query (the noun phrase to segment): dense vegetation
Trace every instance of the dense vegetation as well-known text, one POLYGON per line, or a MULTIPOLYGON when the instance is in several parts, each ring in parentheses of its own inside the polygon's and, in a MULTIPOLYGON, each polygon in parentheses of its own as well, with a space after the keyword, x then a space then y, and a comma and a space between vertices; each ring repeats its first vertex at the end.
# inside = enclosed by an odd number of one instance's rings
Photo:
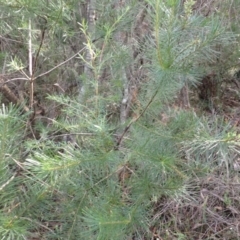
POLYGON ((236 0, 118 0, 114 1, 106 0, 97 1, 91 0, 41 0, 37 1, 25 0, 1 1, 0 63, 1 69, 0 82, 1 98, 0 121, 0 238, 11 240, 25 239, 29 240, 46 239, 150 240, 217 239, 235 240, 240 238, 240 156, 239 114, 240 100, 240 54, 239 50, 240 2, 236 0))

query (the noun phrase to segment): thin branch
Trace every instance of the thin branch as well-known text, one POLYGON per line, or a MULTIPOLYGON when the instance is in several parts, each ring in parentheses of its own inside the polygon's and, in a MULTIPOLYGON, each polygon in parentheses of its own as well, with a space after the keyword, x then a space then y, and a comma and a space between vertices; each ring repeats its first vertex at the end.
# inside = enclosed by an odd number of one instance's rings
POLYGON ((124 136, 128 131, 133 123, 137 122, 144 114, 153 101, 156 96, 158 92, 158 90, 156 90, 156 91, 153 95, 150 100, 141 113, 137 117, 132 119, 130 122, 125 128, 122 134, 119 138, 117 142, 115 147, 114 148, 115 150, 119 150, 119 147, 122 141, 124 136))
MULTIPOLYGON (((20 41, 14 40, 10 38, 2 37, 4 36, 0 35, 0 39, 3 39, 7 41, 13 41, 11 42, 21 43, 21 44, 24 42, 20 41)), ((1 19, 1 18, 0 17, 0 19, 1 19)))
MULTIPOLYGON (((52 186, 46 182, 39 178, 25 167, 25 164, 20 162, 15 159, 9 154, 4 154, 7 156, 11 158, 17 165, 18 166, 25 172, 27 173, 26 177, 37 182, 42 183, 40 184, 44 185, 49 188, 52 188, 52 186), (34 178, 31 178, 32 177, 34 178)), ((64 193, 58 190, 59 189, 54 188, 54 192, 55 191, 59 193, 62 194, 64 193)), ((69 194, 68 196, 70 196, 69 194)))
POLYGON ((34 92, 34 87, 33 70, 33 61, 32 57, 33 59, 32 52, 32 42, 31 29, 32 31, 31 26, 31 19, 29 19, 29 72, 30 80, 29 78, 30 82, 30 94, 29 99, 30 97, 30 109, 34 108, 33 107, 34 97, 33 98, 34 92))
POLYGON ((41 39, 38 49, 36 56, 34 60, 33 67, 33 76, 36 70, 38 60, 40 52, 42 48, 45 36, 45 32, 46 28, 43 28, 41 31, 41 39))
POLYGON ((6 84, 10 82, 21 80, 25 81, 29 81, 29 79, 25 78, 14 78, 3 82, 0 86, 1 89, 5 84, 6 84))
POLYGON ((65 64, 74 58, 87 47, 84 47, 71 57, 66 60, 63 62, 54 67, 46 72, 39 75, 32 80, 35 80, 50 73, 61 66, 65 64))
POLYGON ((16 175, 16 172, 9 180, 0 187, 0 191, 1 191, 14 179, 16 175))
POLYGON ((20 217, 20 219, 28 220, 29 221, 36 224, 45 229, 51 232, 56 235, 56 233, 50 228, 43 224, 42 224, 38 221, 25 217, 20 217))

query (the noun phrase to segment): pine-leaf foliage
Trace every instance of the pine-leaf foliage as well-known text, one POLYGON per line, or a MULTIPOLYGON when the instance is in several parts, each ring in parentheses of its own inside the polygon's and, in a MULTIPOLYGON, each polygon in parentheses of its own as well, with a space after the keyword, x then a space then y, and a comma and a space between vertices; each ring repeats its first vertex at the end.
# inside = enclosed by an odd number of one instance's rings
POLYGON ((11 104, 7 107, 3 104, 0 110, 0 181, 0 194, 1 210, 0 225, 0 233, 1 239, 23 239, 26 235, 28 226, 31 225, 26 219, 21 218, 18 214, 16 210, 17 206, 28 204, 27 202, 21 202, 20 197, 22 193, 23 180, 19 174, 20 168, 20 164, 19 159, 23 153, 23 148, 22 144, 26 125, 26 117, 21 113, 21 109, 15 107, 11 104))
MULTIPOLYGON (((206 65, 216 64, 222 53, 217 46, 224 48, 234 43, 234 37, 224 27, 216 15, 207 18, 193 13, 191 9, 193 1, 187 1, 185 6, 181 1, 173 0, 125 1, 130 5, 119 8, 116 2, 106 1, 95 4, 99 19, 94 33, 89 32, 83 21, 77 21, 78 33, 85 38, 87 47, 94 56, 91 63, 86 61, 86 54, 79 54, 76 65, 87 64, 91 67, 92 78, 83 73, 79 78, 79 84, 89 85, 88 91, 83 101, 62 94, 48 96, 48 100, 58 105, 60 114, 47 125, 35 123, 39 135, 38 139, 28 139, 25 130, 29 123, 26 116, 16 107, 2 105, 0 113, 0 238, 12 240, 19 239, 59 239, 66 240, 85 239, 111 240, 150 239, 157 238, 153 229, 158 225, 164 235, 170 233, 168 226, 178 226, 178 222, 173 215, 161 218, 163 209, 156 213, 155 207, 160 199, 168 199, 172 203, 178 203, 176 209, 192 200, 197 190, 191 183, 193 177, 203 176, 218 164, 224 163, 230 177, 231 162, 226 159, 237 156, 239 143, 238 134, 221 119, 217 118, 211 121, 190 111, 178 111, 174 103, 176 95, 185 85, 196 86, 208 69, 206 65), (141 47, 144 63, 138 70, 144 71, 144 79, 136 79, 140 85, 138 98, 129 116, 125 123, 109 119, 108 106, 114 102, 121 103, 125 81, 133 73, 136 60, 132 58, 133 44, 116 41, 117 35, 132 36, 131 22, 136 18, 139 8, 146 10, 146 21, 151 31, 144 38, 143 43, 137 42, 141 47), (167 115, 167 121, 163 120, 163 114, 167 115), (123 140, 116 146, 120 138, 123 140), (99 76, 106 76, 102 80, 99 76)), ((45 9, 43 2, 12 1, 4 8, 11 9, 11 15, 16 7, 24 16, 22 23, 25 26, 29 17, 42 16, 40 10, 44 7, 48 22, 49 33, 60 44, 72 43, 75 33, 66 23, 76 14, 74 1, 49 1, 45 9)), ((9 24, 7 20, 3 25, 6 32, 9 24)), ((42 51, 44 61, 50 58, 42 51)), ((181 236, 182 232, 177 232, 175 236, 181 236)))

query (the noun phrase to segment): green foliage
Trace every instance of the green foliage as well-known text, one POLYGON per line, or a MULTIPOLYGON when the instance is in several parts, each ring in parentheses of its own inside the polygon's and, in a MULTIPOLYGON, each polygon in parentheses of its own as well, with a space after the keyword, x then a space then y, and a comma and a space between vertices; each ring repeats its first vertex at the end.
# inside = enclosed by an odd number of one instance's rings
POLYGON ((9 218, 8 218, 4 216, 0 220, 1 227, 0 228, 0 235, 2 239, 15 239, 20 240, 25 239, 26 233, 26 226, 27 228, 26 220, 22 219, 18 219, 14 216, 9 216, 9 218))
POLYGON ((175 12, 174 9, 177 5, 168 8, 163 2, 160 1, 150 2, 149 3, 154 10, 150 12, 151 22, 153 21, 154 37, 149 37, 149 40, 146 44, 146 50, 149 55, 149 59, 153 59, 151 62, 150 78, 154 80, 151 82, 151 86, 147 86, 148 90, 150 88, 150 92, 154 92, 151 88, 158 90, 158 98, 160 98, 159 102, 165 101, 173 98, 177 91, 186 83, 190 85, 196 85, 204 74, 208 73, 209 70, 207 65, 213 65, 222 54, 218 49, 218 46, 225 47, 233 44, 234 40, 234 36, 231 32, 227 32, 225 27, 222 23, 218 16, 211 16, 210 18, 194 15, 189 15, 190 13, 175 12))
POLYGON ((15 159, 20 157, 22 153, 22 146, 18 143, 22 142, 24 134, 26 116, 22 115, 20 119, 19 117, 21 113, 20 109, 10 105, 7 107, 3 104, 0 110, 0 159, 1 157, 0 166, 0 198, 1 204, 0 233, 1 239, 24 239, 26 235, 27 231, 28 222, 25 220, 20 218, 14 214, 14 210, 17 205, 22 204, 17 200, 20 193, 19 184, 21 184, 21 179, 17 174, 18 165, 16 164, 15 159))
POLYGON ((189 159, 196 159, 197 161, 211 165, 220 167, 224 165, 226 169, 228 178, 230 175, 230 171, 229 167, 232 168, 236 153, 238 152, 239 140, 238 134, 234 130, 229 123, 225 123, 224 119, 217 117, 213 119, 203 119, 200 124, 199 129, 195 134, 194 139, 185 141, 183 149, 188 153, 189 159))
MULTIPOLYGON (((0 239, 95 239, 102 240, 151 239, 158 236, 158 231, 169 238, 187 239, 190 226, 182 231, 179 225, 184 219, 178 219, 178 210, 198 205, 201 218, 193 225, 196 232, 197 224, 205 228, 204 215, 208 199, 204 196, 207 186, 197 181, 219 170, 227 181, 234 175, 232 168, 239 152, 239 137, 237 131, 223 118, 216 116, 198 116, 194 111, 178 109, 175 101, 178 93, 184 85, 197 86, 203 76, 216 67, 218 61, 235 43, 236 37, 222 20, 222 14, 216 14, 206 17, 194 13, 192 8, 195 1, 188 1, 182 6, 178 0, 129 1, 121 7, 119 3, 107 0, 96 4, 97 19, 92 32, 84 14, 80 14, 78 1, 21 1, 1 2, 3 7, 0 11, 7 20, 1 22, 2 34, 11 36, 12 40, 19 38, 28 40, 27 30, 29 18, 33 23, 32 33, 35 52, 39 46, 39 34, 45 29, 48 35, 40 55, 42 65, 37 71, 44 71, 57 65, 59 58, 63 61, 70 56, 69 52, 76 48, 83 49, 74 61, 50 74, 48 79, 36 79, 46 85, 43 92, 37 81, 39 103, 43 102, 55 106, 59 114, 53 117, 38 116, 32 121, 32 113, 23 114, 20 107, 2 105, 0 115, 0 239), (128 90, 133 83, 139 86, 139 93, 130 109, 129 119, 124 123, 109 119, 108 106, 117 103, 115 118, 118 118, 126 85, 128 90), (84 99, 66 94, 67 77, 70 72, 79 85, 87 86, 84 99), (146 11, 145 20, 150 31, 142 38, 134 32, 137 28, 133 20, 138 19, 140 10, 146 11), (56 95, 50 90, 53 84, 65 89, 56 95), (29 125, 37 134, 35 138, 26 134, 29 125), (143 79, 134 79, 136 71, 144 71, 143 79), (136 48, 140 52, 142 65, 134 55, 136 48), (91 74, 78 70, 79 66, 87 68, 91 74), (130 37, 129 43, 119 36, 130 37), (202 184, 205 191, 199 192, 202 184), (164 201, 168 202, 169 213, 164 201), (170 229, 176 230, 172 236, 170 229), (165 114, 168 120, 162 119, 165 114)), ((19 54, 10 62, 6 53, 9 72, 18 71, 25 76, 24 67, 27 63, 26 46, 22 43, 19 54)), ((224 204, 230 204, 230 197, 226 193, 224 200, 224 204)))

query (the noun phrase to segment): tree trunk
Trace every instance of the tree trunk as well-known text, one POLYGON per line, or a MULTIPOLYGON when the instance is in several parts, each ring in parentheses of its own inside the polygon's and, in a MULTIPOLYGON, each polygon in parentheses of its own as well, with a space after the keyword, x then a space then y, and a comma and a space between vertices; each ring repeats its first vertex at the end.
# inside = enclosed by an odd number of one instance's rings
MULTIPOLYGON (((91 66, 93 62, 93 56, 90 48, 87 45, 85 53, 84 73, 85 80, 82 83, 79 90, 80 98, 80 100, 84 100, 89 87, 89 83, 92 81, 94 76, 93 75, 92 68, 91 66)), ((95 11, 95 0, 89 0, 87 1, 86 10, 87 14, 86 19, 88 24, 87 33, 89 37, 90 35, 91 40, 89 41, 91 41, 95 31, 95 18, 96 20, 95 11)), ((90 40, 86 39, 86 42, 90 40)))

